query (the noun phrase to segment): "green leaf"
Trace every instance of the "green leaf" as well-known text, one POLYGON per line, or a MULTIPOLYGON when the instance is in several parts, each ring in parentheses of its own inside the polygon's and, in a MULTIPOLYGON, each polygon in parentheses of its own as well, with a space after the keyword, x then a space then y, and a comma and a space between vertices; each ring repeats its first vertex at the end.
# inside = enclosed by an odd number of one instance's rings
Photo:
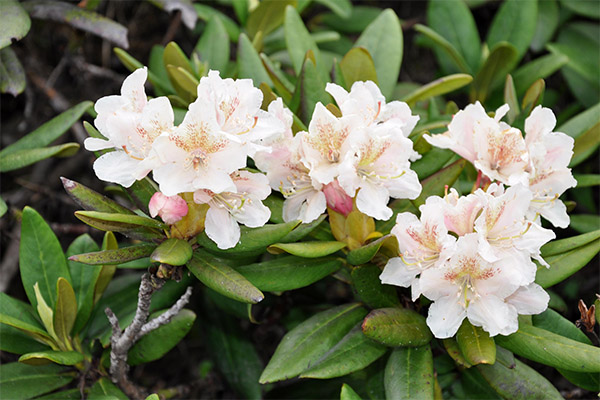
POLYGON ((180 266, 186 264, 191 259, 193 251, 191 245, 185 240, 174 238, 170 238, 159 245, 153 252, 150 257, 150 261, 176 266, 180 266))
POLYGON ((312 51, 307 51, 301 73, 297 81, 293 96, 290 102, 290 109, 304 122, 308 123, 312 117, 313 112, 315 107, 318 102, 325 104, 329 103, 329 95, 324 91, 326 86, 321 77, 317 69, 316 62, 312 51))
MULTIPOLYGON (((464 58, 454 46, 454 45, 447 40, 442 36, 432 29, 426 26, 419 24, 415 24, 415 30, 423 34, 436 45, 435 50, 441 64, 447 64, 446 69, 451 70, 455 69, 450 67, 450 63, 447 61, 441 61, 445 59, 441 56, 445 55, 448 56, 449 60, 453 62, 457 70, 464 73, 470 73, 471 70, 464 58)), ((431 5, 434 2, 430 2, 431 5)))
POLYGON ((505 76, 512 68, 517 59, 518 55, 516 48, 512 45, 506 42, 500 42, 493 47, 485 62, 475 77, 472 84, 472 90, 471 95, 472 99, 478 100, 484 102, 489 94, 496 85, 505 80, 505 76))
POLYGON ((8 207, 5 201, 0 196, 0 218, 4 216, 8 210, 8 207))
POLYGON ((285 14, 284 27, 286 46, 295 71, 298 76, 301 72, 302 68, 307 51, 312 50, 318 68, 322 67, 320 57, 320 51, 304 24, 296 9, 289 4, 285 9, 285 14))
POLYGON ((238 25, 229 17, 217 10, 207 5, 198 3, 194 3, 194 8, 195 8, 199 18, 204 21, 207 21, 215 15, 217 15, 222 21, 229 35, 231 41, 237 42, 238 38, 240 34, 240 29, 238 25))
POLYGON ((195 50, 199 55, 201 61, 207 61, 210 68, 215 70, 224 71, 229 61, 230 47, 229 37, 222 21, 217 15, 213 15, 209 20, 200 39, 195 46, 195 50))
POLYGON ((291 378, 298 375, 329 351, 335 344, 339 342, 354 325, 363 318, 366 312, 360 305, 355 303, 340 306, 318 313, 294 328, 284 336, 261 376, 259 382, 263 384, 291 378))
POLYGON ((593 0, 577 0, 573 1, 565 0, 560 0, 561 6, 573 12, 586 18, 591 18, 600 19, 600 11, 597 6, 597 3, 593 0))
POLYGON ((554 367, 580 372, 600 372, 600 348, 581 343, 530 325, 522 324, 518 331, 508 336, 496 336, 497 343, 518 355, 540 363, 554 367))
MULTIPOLYGON (((477 71, 478 69, 481 57, 481 43, 474 19, 469 9, 462 0, 429 1, 427 11, 427 24, 433 29, 442 37, 446 39, 458 52, 468 65, 468 69, 465 70, 459 67, 460 71, 468 73, 477 71)), ((437 57, 445 71, 450 71, 449 62, 442 57, 440 51, 436 51, 437 57)))
POLYGON ((120 24, 112 20, 94 12, 87 10, 76 5, 63 2, 45 1, 40 1, 23 3, 24 8, 29 12, 30 17, 54 21, 67 24, 75 28, 94 34, 114 43, 123 48, 128 48, 129 44, 127 38, 127 28, 120 24))
POLYGON ((239 37, 237 53, 237 61, 239 78, 249 78, 253 80, 254 86, 258 86, 263 82, 272 87, 273 84, 267 72, 264 67, 259 55, 246 35, 242 33, 239 37))
POLYGON ((185 71, 191 74, 194 74, 189 58, 185 54, 178 44, 172 41, 168 43, 165 47, 163 55, 163 61, 166 68, 170 65, 174 67, 181 67, 185 71))
POLYGON ((449 338, 447 339, 443 339, 443 344, 448 354, 454 361, 458 365, 463 367, 468 368, 472 367, 472 364, 468 362, 465 358, 458 345, 457 341, 453 338, 449 338))
MULTIPOLYGON (((514 358, 514 363, 510 365, 506 365, 500 361, 492 365, 478 365, 477 369, 492 388, 505 399, 525 400, 536 399, 562 399, 562 397, 553 385, 541 375, 529 366, 514 358)), ((498 350, 501 351, 507 352, 503 348, 498 350)))
MULTIPOLYGON (((191 328, 196 318, 196 314, 190 310, 184 309, 174 316, 168 324, 163 325, 147 334, 134 344, 128 353, 128 364, 133 366, 153 361, 162 357, 182 340, 187 334, 191 328)), ((156 312, 149 317, 149 321, 157 317, 167 310, 160 312, 156 312)))
POLYGON ((504 102, 509 105, 509 109, 507 113, 507 119, 509 124, 513 123, 520 113, 520 108, 517 97, 516 90, 512 76, 509 73, 506 78, 504 89, 504 102))
POLYGON ((182 67, 170 65, 166 65, 166 67, 170 81, 174 87, 179 96, 186 101, 193 102, 197 97, 197 88, 199 81, 192 74, 182 67))
POLYGON ((574 178, 576 179, 577 183, 577 188, 582 188, 586 187, 599 186, 600 184, 600 175, 598 174, 574 174, 574 178))
POLYGON ((493 49, 498 43, 507 42, 513 45, 516 51, 516 57, 509 63, 505 63, 511 68, 522 58, 534 37, 537 19, 537 1, 506 0, 500 7, 493 20, 488 32, 487 41, 488 46, 493 49))
POLYGON ((432 339, 432 335, 425 322, 425 318, 413 310, 398 308, 382 308, 371 311, 364 320, 362 327, 364 333, 367 337, 389 346, 406 346, 415 347, 425 345, 432 339))
POLYGON ((352 11, 353 7, 350 0, 315 0, 315 2, 319 3, 327 7, 331 10, 338 16, 344 19, 348 18, 352 15, 352 11))
POLYGON ((467 85, 473 80, 472 76, 465 74, 455 74, 439 78, 425 85, 414 91, 402 99, 410 106, 414 106, 416 102, 428 99, 432 97, 445 94, 467 85))
MULTIPOLYGON (((116 266, 112 265, 103 265, 96 283, 94 290, 94 304, 96 304, 102 295, 104 291, 107 287, 113 277, 116 270, 116 266)), ((114 235, 112 232, 106 232, 104 236, 103 241, 101 248, 103 250, 114 250, 118 249, 118 244, 114 235)))
POLYGON ((564 239, 556 240, 550 242, 541 247, 541 256, 546 257, 556 255, 570 251, 585 245, 600 238, 600 230, 596 230, 596 231, 564 239))
POLYGON ((580 214, 576 215, 572 215, 570 218, 570 227, 575 230, 581 233, 586 233, 591 232, 595 230, 600 227, 600 216, 593 214, 580 214))
POLYGON ((362 265, 352 269, 351 275, 353 284, 361 300, 367 305, 372 308, 396 307, 401 305, 397 295, 394 287, 389 285, 383 285, 378 277, 381 273, 380 268, 374 265, 362 265))
POLYGON ((46 350, 48 351, 30 352, 32 353, 23 354, 18 361, 25 364, 34 365, 43 365, 53 363, 70 366, 80 363, 84 360, 83 354, 75 351, 60 351, 46 350))
POLYGON ((241 233, 240 240, 236 246, 230 249, 224 250, 219 249, 216 244, 203 233, 197 237, 197 243, 212 253, 219 255, 227 255, 233 257, 242 258, 251 255, 263 254, 268 245, 278 242, 300 224, 300 220, 286 223, 278 224, 269 224, 259 228, 253 228, 241 227, 241 233))
POLYGON ((361 81, 372 81, 377 84, 378 83, 376 70, 373 59, 370 54, 365 48, 359 47, 354 47, 348 51, 339 64, 340 68, 346 88, 350 88, 354 82, 361 81))
MULTIPOLYGON (((115 265, 150 256, 157 247, 153 244, 142 244, 111 250, 106 250, 74 255, 69 257, 69 260, 90 265, 115 265)), ((91 268, 86 266, 85 266, 82 268, 91 268)))
POLYGON ((74 155, 78 150, 80 146, 78 143, 66 143, 59 145, 43 148, 29 149, 12 152, 3 156, 0 162, 0 172, 7 172, 21 168, 51 157, 68 157, 74 155))
POLYGON ((366 29, 366 27, 380 15, 382 9, 375 7, 362 6, 353 6, 351 14, 348 18, 343 18, 333 13, 325 13, 321 15, 323 23, 339 32, 348 33, 360 33, 366 29))
POLYGON ((369 52, 373 59, 376 71, 380 89, 386 98, 391 98, 393 92, 398 79, 403 52, 403 38, 399 20, 395 13, 392 9, 386 9, 372 22, 365 29, 355 43, 355 47, 363 47, 369 52))
POLYGON ((597 124, 575 139, 573 150, 573 156, 569 165, 570 167, 574 167, 584 161, 592 155, 600 145, 600 121, 597 124))
POLYGON ((25 90, 26 82, 25 71, 17 56, 12 48, 7 47, 0 50, 0 93, 9 93, 16 97, 19 94, 25 90))
POLYGON ((0 313, 0 336, 2 339, 0 342, 0 350, 3 351, 16 354, 24 354, 29 352, 44 351, 49 349, 48 345, 35 340, 32 336, 12 326, 4 324, 2 316, 0 313))
POLYGON ((455 156, 455 153, 448 149, 443 149, 434 147, 423 155, 422 158, 416 161, 411 164, 411 169, 415 171, 420 180, 427 178, 442 169, 446 163, 455 156))
POLYGON ((460 159, 430 176, 421 182, 422 187, 422 191, 419 197, 412 201, 413 205, 418 208, 421 205, 425 203, 425 199, 433 195, 442 196, 444 192, 445 185, 451 186, 459 177, 466 165, 466 160, 460 159))
POLYGON ((73 328, 77 314, 77 309, 78 307, 75 295, 73 289, 67 280, 62 277, 58 279, 56 286, 57 299, 53 315, 53 324, 55 332, 60 341, 65 344, 68 350, 70 347, 70 333, 73 328))
POLYGON ((391 399, 434 399, 434 377, 432 353, 429 345, 418 347, 408 347, 395 349, 388 360, 385 370, 385 379, 384 377, 386 398, 391 399))
POLYGON ((544 288, 547 288, 566 279, 583 267, 600 251, 600 240, 597 239, 585 245, 563 253, 545 257, 545 261, 550 265, 550 269, 539 265, 538 267, 535 281, 544 288))
POLYGON ((340 395, 340 400, 361 400, 360 396, 347 384, 343 383, 340 395))
POLYGON ((521 108, 522 108, 522 114, 525 116, 529 115, 535 106, 540 103, 543 97, 544 92, 545 88, 545 83, 543 79, 540 79, 536 81, 528 88, 523 97, 521 108))
POLYGON ((143 178, 143 179, 135 181, 127 190, 137 206, 147 214, 148 214, 148 205, 152 197, 158 190, 154 183, 147 177, 143 178))
POLYGON ((339 259, 332 257, 328 257, 317 259, 310 259, 293 256, 285 256, 274 259, 253 264, 244 265, 234 268, 254 285, 261 290, 266 291, 278 292, 296 289, 307 286, 322 279, 336 271, 342 266, 343 262, 339 259))
POLYGON ((17 0, 7 0, 0 2, 0 15, 2 15, 2 25, 0 28, 0 50, 23 38, 28 32, 31 25, 31 21, 28 14, 17 0))
MULTIPOLYGON (((160 85, 155 85, 156 96, 172 94, 175 90, 170 83, 167 71, 163 61, 164 57, 164 51, 165 47, 161 45, 153 45, 150 53, 148 63, 148 75, 152 74, 156 79, 160 81, 160 85), (163 90, 163 87, 168 88, 168 90, 163 90)), ((176 122, 177 125, 180 122, 176 122)))
POLYGON ((216 259, 201 249, 196 249, 192 258, 187 264, 187 268, 203 283, 210 288, 226 296, 241 302, 253 304, 260 302, 265 297, 259 289, 258 289, 242 275, 231 267, 223 263, 218 263, 216 259))
POLYGON ((553 37, 559 22, 559 9, 556 0, 546 0, 538 2, 538 11, 536 29, 530 45, 531 49, 537 52, 541 51, 549 40, 553 37))
MULTIPOLYGON (((569 62, 569 58, 562 54, 549 54, 544 56, 537 58, 514 71, 513 76, 517 91, 517 95, 521 97, 530 86, 536 81, 540 79, 544 79, 551 75, 569 62)), ((546 3, 549 1, 542 1, 542 3, 546 3)))
POLYGON ((73 289, 76 295, 77 309, 77 315, 73 329, 74 334, 78 333, 83 327, 89 318, 93 307, 94 291, 95 286, 101 271, 101 267, 84 265, 70 258, 75 254, 88 252, 98 250, 98 246, 88 234, 83 234, 73 241, 67 250, 66 255, 68 258, 68 266, 73 284, 73 289))
POLYGON ((598 122, 598 115, 600 112, 600 102, 594 106, 572 118, 557 128, 557 131, 563 132, 576 139, 577 138, 594 127, 598 122))
POLYGON ((52 309, 47 304, 39 289, 39 284, 36 282, 34 285, 34 291, 36 296, 37 306, 37 311, 40 318, 45 328, 48 333, 58 344, 58 346, 62 348, 61 341, 57 336, 54 329, 53 315, 54 313, 52 309))
POLYGON ((289 243, 296 242, 302 239, 313 232, 322 222, 326 219, 327 215, 323 214, 315 220, 309 223, 303 223, 299 225, 295 228, 288 234, 281 239, 279 243, 289 243))
POLYGON ((362 370, 382 356, 387 351, 386 347, 367 338, 363 333, 359 323, 324 355, 301 374, 300 378, 332 379, 336 377, 343 376, 356 371, 362 370))
MULTIPOLYGON (((113 51, 117 57, 128 70, 132 72, 139 68, 143 68, 145 64, 143 64, 137 60, 128 53, 122 49, 118 48, 113 48, 113 51)), ((163 92, 168 93, 172 93, 173 89, 170 84, 163 83, 163 80, 152 72, 153 71, 148 71, 148 80, 155 86, 160 88, 163 92)))
POLYGON ((294 87, 284 75, 280 68, 278 68, 264 53, 260 53, 260 58, 267 73, 273 83, 273 87, 275 91, 278 95, 282 97, 284 103, 289 104, 291 100, 292 96, 292 91, 294 87))
POLYGON ((99 230, 108 231, 120 232, 132 238, 144 240, 160 240, 165 236, 158 231, 166 226, 166 225, 154 219, 136 215, 111 213, 92 211, 78 211, 74 213, 76 217, 85 223, 99 230))
POLYGON ((350 251, 347 255, 347 260, 350 264, 355 265, 359 265, 367 263, 373 259, 381 247, 386 243, 392 243, 397 240, 394 237, 390 235, 386 235, 365 245, 356 249, 350 251))
MULTIPOLYGON (((30 305, 9 296, 4 293, 0 293, 0 324, 15 328, 33 338, 39 342, 52 346, 56 346, 53 340, 45 330, 42 324, 40 323, 35 311, 30 305)), ((26 352, 32 350, 26 350, 26 352)))
POLYGON ((458 346, 466 361, 471 365, 484 364, 494 364, 496 360, 496 348, 494 339, 490 337, 489 333, 485 332, 481 327, 474 326, 466 319, 465 319, 457 332, 456 339, 458 346))
POLYGON ((76 374, 61 366, 55 365, 33 366, 15 362, 11 363, 0 364, 0 385, 2 388, 2 397, 8 399, 26 399, 38 396, 52 391, 66 385, 74 379, 76 374))
MULTIPOLYGON (((263 39, 265 37, 271 32, 281 25, 284 21, 284 17, 285 11, 288 5, 295 5, 296 1, 284 0, 262 0, 259 4, 250 14, 247 21, 246 28, 249 35, 254 41, 259 31, 263 39)), ((262 46, 258 46, 259 49, 262 46)))
POLYGON ((288 253, 297 256, 307 258, 318 258, 332 254, 346 247, 346 244, 338 241, 314 241, 310 242, 286 243, 278 243, 271 245, 267 248, 267 251, 272 254, 277 254, 288 253))
POLYGON ((38 304, 33 287, 39 281, 39 291, 48 302, 52 309, 56 303, 56 282, 61 276, 70 282, 70 276, 65 256, 58 240, 48 225, 36 211, 29 207, 24 207, 22 217, 21 239, 19 252, 21 277, 25 291, 30 302, 35 308, 38 304))
POLYGON ((127 400, 128 398, 124 393, 107 378, 100 378, 90 389, 86 399, 91 400, 101 400, 110 399, 127 400))
POLYGON ((232 6, 236 15, 236 16, 241 24, 245 25, 248 17, 249 11, 249 1, 247 0, 241 0, 237 1, 232 1, 232 6))

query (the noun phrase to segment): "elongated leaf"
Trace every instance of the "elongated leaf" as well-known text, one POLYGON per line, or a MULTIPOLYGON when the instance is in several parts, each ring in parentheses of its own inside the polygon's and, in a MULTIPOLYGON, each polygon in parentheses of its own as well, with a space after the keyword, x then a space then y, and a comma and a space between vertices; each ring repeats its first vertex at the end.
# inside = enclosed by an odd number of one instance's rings
POLYGON ((79 183, 63 177, 61 179, 65 190, 74 201, 86 210, 112 213, 127 214, 134 215, 134 212, 122 206, 116 202, 83 185, 79 183))
POLYGON ((35 308, 38 304, 33 287, 35 283, 39 282, 40 292, 52 308, 56 305, 56 282, 61 276, 70 282, 70 276, 65 256, 58 240, 48 225, 36 211, 28 206, 23 209, 20 248, 19 252, 21 277, 25 291, 30 302, 35 308))
POLYGON ((385 371, 385 388, 386 398, 391 399, 434 399, 434 382, 433 361, 430 345, 425 346, 400 348, 394 350, 388 360, 385 371))
MULTIPOLYGON (((74 255, 68 258, 69 260, 90 265, 115 265, 150 256, 156 248, 156 245, 150 244, 142 244, 113 250, 107 250, 74 255)), ((89 268, 85 266, 82 268, 89 268)))
POLYGON ((26 82, 25 71, 22 65, 13 49, 9 47, 6 47, 0 50, 0 93, 8 93, 16 96, 25 90, 26 82))
POLYGON ((27 12, 23 8, 19 2, 15 0, 0 1, 0 15, 2 15, 2 25, 0 28, 0 50, 23 38, 28 32, 31 25, 31 21, 27 12))
POLYGON ((191 246, 187 241, 180 239, 170 238, 159 245, 153 252, 150 257, 151 261, 177 266, 183 265, 191 259, 193 250, 191 246))
POLYGON ((231 41, 237 42, 240 34, 240 28, 231 18, 210 6, 203 4, 198 3, 194 3, 193 5, 197 13, 199 18, 204 21, 207 21, 215 15, 217 15, 222 21, 229 35, 231 41))
POLYGON ((207 61, 210 68, 222 71, 226 68, 229 58, 230 51, 229 50, 230 44, 228 35, 224 25, 220 18, 216 15, 210 18, 200 39, 196 45, 195 50, 199 55, 201 61, 207 61))
POLYGON ((281 239, 279 243, 291 243, 296 242, 302 239, 313 232, 325 219, 328 215, 324 214, 312 222, 308 223, 303 223, 299 225, 295 228, 288 234, 281 239))
POLYGON ((297 376, 322 356, 341 340, 354 325, 363 318, 367 311, 358 304, 347 304, 321 312, 303 322, 285 335, 262 374, 259 381, 261 383, 275 382, 297 376))
POLYGON ((67 348, 70 348, 70 333, 74 325, 77 314, 78 307, 74 291, 68 281, 61 277, 57 280, 56 287, 57 299, 53 316, 53 324, 56 335, 64 344, 65 342, 67 348))
POLYGON ((383 355, 387 351, 386 347, 367 338, 363 333, 359 324, 349 332, 333 347, 313 365, 312 365, 299 376, 303 378, 329 379, 345 375, 365 368, 383 355))
POLYGON ((469 368, 473 365, 467 361, 459 347, 457 341, 453 338, 443 339, 443 344, 448 354, 454 361, 457 365, 469 368))
POLYGON ((142 210, 148 215, 148 205, 151 199, 154 194, 158 190, 154 183, 147 177, 143 178, 145 179, 138 180, 129 188, 126 189, 138 207, 142 210))
POLYGON ((260 57, 245 34, 240 34, 237 54, 239 78, 249 78, 253 80, 254 86, 258 86, 263 82, 272 87, 273 84, 263 65, 260 57))
POLYGON ((596 239, 587 244, 578 248, 562 253, 551 256, 545 257, 546 262, 550 265, 550 269, 539 265, 536 275, 536 282, 545 288, 549 287, 564 280, 585 266, 600 250, 600 240, 596 239))
POLYGON ((506 78, 504 89, 504 102, 509 105, 509 109, 507 113, 507 119, 509 124, 513 123, 520 113, 520 108, 516 92, 516 90, 512 76, 509 73, 506 78))
POLYGON ((600 372, 600 349, 592 346, 581 343, 530 325, 522 324, 516 333, 506 336, 496 336, 497 343, 518 355, 543 364, 578 372, 600 372))
POLYGON ((485 101, 488 95, 500 82, 504 82, 506 75, 512 68, 518 57, 518 53, 514 46, 506 42, 498 42, 492 49, 485 62, 473 80, 471 98, 482 102, 485 101))
MULTIPOLYGON (((144 336, 138 341, 134 345, 129 351, 128 356, 128 365, 137 365, 156 360, 162 357, 185 337, 191 328, 196 318, 196 314, 189 310, 183 309, 167 324, 163 325, 144 336)), ((159 316, 163 312, 157 312, 149 317, 149 321, 159 316)))
POLYGON ((403 52, 403 38, 399 20, 395 13, 392 9, 385 9, 374 21, 369 24, 357 40, 355 44, 356 47, 364 47, 372 56, 375 67, 380 88, 383 94, 387 98, 391 97, 398 79, 403 52))
POLYGON ((158 230, 166 226, 159 221, 149 218, 136 215, 110 213, 91 211, 78 211, 74 213, 76 217, 85 223, 97 229, 108 231, 120 232, 130 237, 148 240, 159 240, 164 237, 158 230))
POLYGON ((538 11, 536 29, 530 45, 531 49, 537 52, 543 49, 545 45, 553 36, 559 23, 559 9, 557 4, 557 0, 546 0, 538 2, 538 11))
POLYGON ((583 16, 587 18, 591 18, 600 19, 600 10, 598 10, 597 5, 594 1, 576 1, 560 0, 561 5, 567 9, 579 15, 583 16))
POLYGON ((438 56, 440 63, 448 65, 445 69, 452 70, 457 70, 463 73, 471 73, 471 69, 460 52, 449 41, 432 29, 426 26, 419 24, 415 24, 415 30, 421 33, 434 42, 437 47, 435 51, 438 56), (441 61, 446 58, 442 56, 447 56, 449 60, 453 63, 456 68, 452 68, 449 61, 441 61))
MULTIPOLYGON (((112 265, 102 265, 102 268, 98 277, 94 291, 94 304, 96 304, 100 298, 110 282, 116 270, 116 266, 112 265)), ((118 249, 118 244, 114 235, 112 232, 106 232, 104 236, 103 241, 101 248, 103 250, 114 250, 118 249)))
POLYGON ((347 247, 345 243, 334 241, 315 241, 313 242, 283 243, 277 243, 269 246, 267 249, 270 253, 275 254, 288 253, 297 256, 307 258, 317 258, 329 255, 335 253, 345 247, 347 247))
POLYGON ((373 259, 379 250, 385 243, 392 242, 396 240, 392 235, 386 235, 382 237, 354 250, 350 251, 347 255, 347 260, 350 264, 355 265, 359 265, 367 263, 373 259))
POLYGON ((411 169, 415 171, 420 180, 427 178, 442 169, 447 162, 456 154, 448 149, 434 148, 433 148, 425 153, 422 158, 416 161, 411 164, 411 169))
POLYGON ((169 78, 177 93, 180 97, 189 102, 193 102, 197 96, 197 88, 199 81, 189 72, 182 67, 167 65, 166 67, 169 78))
POLYGON ((574 177, 576 179, 577 183, 577 188, 581 188, 595 186, 599 186, 600 184, 600 175, 598 174, 575 174, 574 177))
MULTIPOLYGON (((44 343, 48 346, 56 346, 53 340, 39 321, 35 311, 30 305, 9 296, 4 293, 0 293, 0 323, 3 327, 14 328, 41 343, 44 343)), ((33 350, 28 348, 25 352, 33 350)), ((0 344, 4 348, 4 343, 0 344)), ((5 339, 4 335, 2 343, 5 339)), ((9 333, 12 330, 8 329, 9 333)))
POLYGON ((101 378, 91 387, 87 397, 88 400, 102 400, 107 398, 121 400, 126 400, 129 398, 107 378, 101 378))
POLYGON ((557 240, 552 241, 542 246, 541 251, 541 256, 546 257, 556 255, 578 248, 587 244, 600 238, 600 230, 595 231, 569 238, 557 240))
POLYGON ((600 122, 599 122, 591 128, 576 139, 573 150, 573 157, 569 165, 570 167, 574 167, 584 161, 593 154, 597 150, 600 145, 600 122))
MULTIPOLYGON (((264 53, 260 53, 260 58, 267 73, 273 83, 273 88, 276 93, 282 98, 285 104, 289 104, 291 100, 292 96, 292 92, 294 89, 294 85, 287 79, 279 68, 275 66, 273 62, 264 53)), ((275 222, 283 222, 282 220, 280 221, 272 221, 275 222)))
POLYGON ((501 6, 495 16, 487 36, 487 44, 491 48, 502 42, 507 42, 513 45, 517 53, 516 58, 511 61, 515 63, 523 56, 530 44, 535 34, 537 18, 537 1, 529 1, 507 0, 501 6))
POLYGON ((8 210, 8 207, 5 201, 0 196, 0 218, 4 216, 8 210))
POLYGON ((163 55, 163 61, 166 68, 170 65, 176 67, 180 67, 184 70, 193 75, 193 70, 189 59, 182 50, 177 43, 173 42, 169 42, 165 47, 163 55))
POLYGON ((0 342, 0 350, 6 352, 17 354, 24 354, 30 352, 45 351, 50 349, 49 345, 39 342, 30 335, 12 326, 7 325, 2 322, 3 319, 0 313, 0 335, 2 339, 0 342))
POLYGON ((370 338, 388 346, 406 346, 415 347, 425 345, 432 339, 432 335, 427 326, 424 317, 412 310, 397 308, 382 308, 371 311, 363 321, 362 328, 365 335, 370 338))
POLYGON ((47 350, 49 351, 34 352, 23 354, 18 361, 25 364, 34 365, 43 365, 51 363, 70 366, 78 364, 84 360, 83 354, 75 351, 59 351, 47 350))
POLYGON ((324 91, 326 85, 321 78, 317 69, 316 62, 312 51, 307 51, 301 73, 297 81, 296 87, 292 98, 290 102, 290 109, 298 115, 303 122, 307 123, 311 119, 315 107, 318 102, 325 104, 329 102, 329 97, 324 91))
MULTIPOLYGON (((113 51, 115 54, 127 69, 132 72, 139 68, 143 68, 145 66, 124 50, 119 48, 113 48, 113 51)), ((154 74, 152 71, 148 71, 148 79, 153 85, 158 87, 166 93, 172 93, 173 89, 171 85, 163 83, 162 79, 154 74)))
POLYGON ((418 101, 429 99, 429 98, 445 94, 467 85, 473 80, 472 76, 465 74, 454 74, 440 78, 421 87, 402 99, 412 107, 418 101))
POLYGON ((328 13, 322 14, 323 23, 339 32, 348 33, 360 33, 373 21, 380 15, 381 11, 379 8, 359 5, 352 7, 351 15, 347 18, 343 18, 333 13, 328 13))
POLYGON ((521 108, 522 108, 523 115, 529 115, 535 106, 541 102, 545 88, 545 83, 543 79, 540 79, 536 81, 528 88, 523 97, 521 108))
MULTIPOLYGON (((462 0, 453 0, 449 1, 433 1, 429 2, 427 12, 427 22, 429 26, 443 37, 459 52, 466 62, 468 66, 468 70, 462 72, 474 72, 478 70, 481 57, 481 45, 479 36, 474 19, 469 9, 462 0)), ((451 71, 448 61, 441 56, 441 52, 435 51, 445 71, 451 71)))
POLYGON ((320 55, 320 51, 304 24, 296 9, 289 4, 285 9, 284 31, 285 33, 286 46, 295 71, 298 76, 301 72, 304 61, 305 55, 310 49, 313 53, 317 67, 321 67, 320 55))
POLYGON ((466 165, 466 160, 461 159, 442 169, 421 182, 423 188, 419 197, 411 202, 417 207, 425 203, 425 199, 434 195, 441 196, 444 192, 445 185, 451 186, 458 178, 466 165))
POLYGON ((79 149, 80 145, 76 143, 67 143, 59 145, 43 148, 30 149, 15 151, 5 155, 0 160, 0 172, 7 172, 21 168, 51 157, 68 157, 74 155, 79 149))
MULTIPOLYGON (((513 76, 518 96, 522 96, 529 87, 538 79, 544 79, 551 75, 567 63, 569 59, 565 55, 559 54, 550 54, 537 58, 514 71, 513 76)), ((543 1, 543 3, 547 3, 549 1, 543 1)))
POLYGON ((587 233, 591 232, 600 228, 600 216, 595 214, 578 214, 570 217, 570 227, 575 230, 581 233, 587 233))
POLYGON ((282 24, 284 21, 285 10, 288 5, 295 5, 296 1, 283 0, 285 1, 273 0, 264 0, 249 14, 246 28, 250 37, 254 39, 256 35, 260 33, 263 38, 282 24))
POLYGON ((358 295, 365 304, 372 308, 376 308, 395 307, 401 305, 394 287, 389 285, 383 285, 380 280, 381 269, 374 265, 362 265, 352 269, 351 275, 353 284, 358 295))
POLYGON ((218 264, 212 256, 204 251, 197 249, 192 258, 187 264, 188 269, 204 284, 214 290, 226 296, 241 302, 253 304, 260 302, 265 297, 260 290, 259 290, 242 275, 231 267, 222 263, 218 264))
POLYGON ((73 380, 76 374, 67 368, 56 365, 33 366, 16 362, 12 363, 0 364, 0 385, 2 388, 2 397, 8 399, 25 399, 35 397, 50 392, 67 384, 73 380))
POLYGON ((378 83, 377 75, 373 59, 367 49, 360 47, 355 47, 348 51, 341 61, 339 65, 345 84, 346 88, 350 89, 353 83, 357 81, 367 81, 369 80, 378 83))
POLYGON ((591 129, 595 125, 598 123, 598 113, 600 113, 600 102, 592 107, 585 111, 577 115, 566 122, 557 128, 557 131, 566 133, 567 134, 575 139, 591 129))
POLYGON ((493 338, 480 327, 473 326, 467 319, 465 319, 457 332, 456 339, 458 346, 467 362, 472 365, 483 364, 494 364, 496 360, 496 346, 493 338))
POLYGON ((307 286, 331 274, 339 269, 342 265, 342 260, 332 257, 328 257, 316 259, 310 259, 293 256, 287 256, 258 263, 239 266, 234 268, 260 290, 277 292, 296 289, 307 286))

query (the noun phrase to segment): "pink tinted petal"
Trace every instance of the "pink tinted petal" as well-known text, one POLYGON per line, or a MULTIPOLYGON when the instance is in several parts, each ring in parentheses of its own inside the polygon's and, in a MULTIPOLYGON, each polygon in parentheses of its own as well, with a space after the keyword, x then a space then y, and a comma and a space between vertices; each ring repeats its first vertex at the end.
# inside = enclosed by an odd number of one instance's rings
POLYGON ((325 195, 327 202, 328 207, 332 209, 337 212, 346 216, 352 211, 353 207, 353 199, 349 196, 346 193, 339 184, 337 180, 334 181, 324 186, 322 190, 325 195))
POLYGON ((166 196, 160 192, 156 192, 152 197, 149 203, 149 211, 152 217, 159 215, 166 224, 171 225, 181 220, 188 212, 188 206, 186 201, 178 195, 172 196, 166 196))

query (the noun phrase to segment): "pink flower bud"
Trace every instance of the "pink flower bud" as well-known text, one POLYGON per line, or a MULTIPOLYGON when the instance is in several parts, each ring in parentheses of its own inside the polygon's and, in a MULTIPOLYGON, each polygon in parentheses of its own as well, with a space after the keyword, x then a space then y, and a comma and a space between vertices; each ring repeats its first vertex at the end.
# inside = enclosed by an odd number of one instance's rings
POLYGON ((328 207, 332 209, 337 212, 346 216, 352 211, 353 207, 353 200, 343 189, 336 180, 335 180, 330 183, 324 186, 322 190, 326 197, 328 207))
POLYGON ((171 225, 181 220, 188 212, 188 206, 185 200, 178 195, 170 196, 166 196, 160 192, 156 192, 152 197, 149 203, 149 211, 152 217, 159 215, 166 224, 171 225))

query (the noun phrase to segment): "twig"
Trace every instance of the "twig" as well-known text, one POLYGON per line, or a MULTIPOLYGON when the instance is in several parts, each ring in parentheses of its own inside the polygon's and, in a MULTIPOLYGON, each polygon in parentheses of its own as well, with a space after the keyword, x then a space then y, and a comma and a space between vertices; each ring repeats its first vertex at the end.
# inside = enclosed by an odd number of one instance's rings
POLYGON ((147 273, 142 276, 139 290, 137 307, 133 322, 123 331, 120 326, 118 319, 110 308, 106 308, 105 312, 112 327, 111 346, 111 353, 110 358, 111 362, 110 371, 112 381, 120 387, 131 398, 143 398, 143 389, 139 387, 128 379, 127 374, 129 367, 127 363, 128 352, 138 339, 168 322, 181 311, 188 302, 193 288, 188 287, 184 295, 168 310, 156 318, 148 322, 149 312, 152 294, 163 286, 165 281, 161 279, 156 279, 147 273))

